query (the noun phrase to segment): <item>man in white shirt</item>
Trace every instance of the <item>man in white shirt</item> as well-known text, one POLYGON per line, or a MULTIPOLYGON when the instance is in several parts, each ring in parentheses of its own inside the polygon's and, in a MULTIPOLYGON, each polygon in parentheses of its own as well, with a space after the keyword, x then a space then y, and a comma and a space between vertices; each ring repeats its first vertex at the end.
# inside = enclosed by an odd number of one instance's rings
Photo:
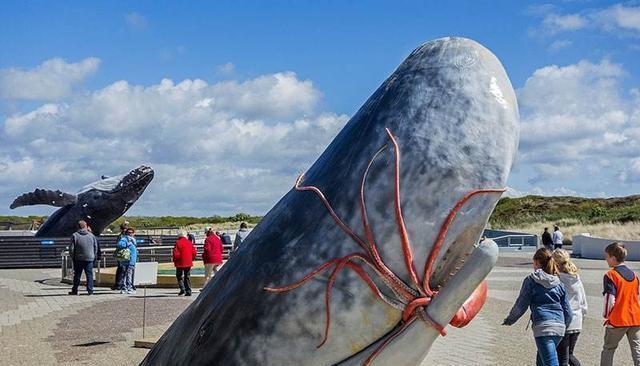
POLYGON ((558 225, 554 226, 554 231, 552 236, 552 240, 554 245, 554 249, 562 248, 563 244, 563 235, 558 226, 556 226, 558 225))

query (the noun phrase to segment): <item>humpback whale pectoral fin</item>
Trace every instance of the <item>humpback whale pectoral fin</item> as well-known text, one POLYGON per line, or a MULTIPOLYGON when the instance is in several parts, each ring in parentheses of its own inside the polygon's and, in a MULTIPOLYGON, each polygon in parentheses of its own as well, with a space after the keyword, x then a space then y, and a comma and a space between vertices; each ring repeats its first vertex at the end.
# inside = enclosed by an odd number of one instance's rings
POLYGON ((68 193, 57 190, 56 191, 36 188, 33 192, 25 193, 15 199, 10 206, 11 209, 23 206, 44 204, 42 205, 48 205, 56 207, 62 207, 75 204, 77 201, 77 195, 68 193))

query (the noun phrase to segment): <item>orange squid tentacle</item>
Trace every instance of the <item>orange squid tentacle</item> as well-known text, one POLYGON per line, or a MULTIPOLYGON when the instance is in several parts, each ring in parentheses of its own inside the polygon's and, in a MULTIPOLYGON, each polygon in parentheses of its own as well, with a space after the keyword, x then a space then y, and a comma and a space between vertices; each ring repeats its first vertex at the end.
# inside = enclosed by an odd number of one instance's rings
POLYGON ((467 194, 456 203, 441 226, 435 243, 430 252, 426 262, 423 286, 428 295, 434 291, 430 287, 430 278, 435 261, 443 244, 451 224, 462 206, 474 196, 485 193, 502 193, 506 191, 506 189, 478 189, 467 194))
POLYGON ((452 319, 449 324, 455 327, 461 328, 469 324, 481 310, 488 297, 488 286, 486 281, 483 281, 474 291, 471 295, 465 302, 452 319))
POLYGON ((317 195, 328 211, 330 215, 334 220, 338 226, 358 244, 364 250, 369 251, 364 241, 350 228, 343 222, 333 209, 331 205, 325 197, 321 190, 314 186, 300 186, 304 177, 304 174, 301 174, 296 181, 294 188, 298 191, 311 191, 317 195))
POLYGON ((330 308, 331 292, 336 279, 337 275, 341 269, 345 266, 348 259, 342 258, 338 263, 332 272, 329 278, 328 283, 326 287, 325 298, 325 311, 326 315, 325 324, 325 331, 324 336, 321 342, 317 347, 318 348, 322 347, 326 342, 328 338, 329 334, 331 314, 330 308))
MULTIPOLYGON (((305 175, 299 175, 294 187, 296 191, 311 191, 317 195, 337 225, 362 249, 365 253, 353 253, 340 258, 333 259, 321 265, 295 283, 282 287, 265 287, 264 291, 280 293, 298 288, 329 268, 335 265, 328 279, 325 291, 325 305, 326 319, 324 336, 318 348, 323 346, 329 338, 331 312, 330 308, 332 289, 341 270, 349 267, 363 280, 375 296, 394 308, 402 311, 402 320, 385 338, 364 361, 363 365, 368 366, 385 348, 390 343, 419 318, 437 330, 442 336, 446 335, 445 328, 431 317, 426 309, 438 292, 430 288, 430 279, 436 259, 443 245, 452 222, 464 204, 476 195, 488 193, 503 193, 505 189, 481 189, 470 192, 457 201, 441 225, 439 232, 427 258, 423 279, 420 281, 415 265, 412 249, 402 211, 400 193, 400 152, 398 143, 389 129, 385 129, 393 147, 395 158, 395 182, 394 203, 396 222, 399 232, 404 260, 413 287, 401 280, 384 262, 379 254, 367 214, 365 198, 365 186, 369 171, 377 157, 390 145, 385 145, 378 149, 369 162, 362 177, 360 191, 360 201, 362 221, 366 239, 364 240, 340 219, 320 189, 313 186, 300 186, 305 175), (391 297, 382 292, 366 270, 353 261, 360 261, 371 269, 393 293, 396 298, 391 297)), ((486 282, 482 282, 449 323, 456 327, 465 325, 475 317, 486 300, 487 292, 486 282)))
POLYGON ((277 293, 290 291, 299 287, 303 285, 316 276, 325 270, 332 265, 338 262, 341 259, 334 259, 329 261, 318 267, 298 281, 290 285, 282 287, 264 287, 263 289, 268 292, 272 292, 277 293))
POLYGON ((386 346, 398 336, 404 332, 418 317, 414 315, 404 322, 391 332, 391 334, 384 340, 381 343, 372 353, 372 354, 367 357, 361 366, 369 366, 386 347, 386 346))
POLYGON ((379 254, 372 231, 369 224, 365 198, 365 190, 366 182, 370 168, 375 160, 388 146, 384 145, 378 150, 370 160, 366 168, 361 181, 360 192, 360 197, 361 215, 363 223, 364 231, 370 246, 370 251, 372 255, 374 262, 380 271, 384 273, 384 275, 398 286, 409 291, 403 291, 403 295, 407 301, 413 297, 409 288, 385 265, 379 254))
POLYGON ((413 253, 404 221, 400 200, 400 151, 396 140, 388 128, 385 128, 386 132, 394 147, 395 155, 395 209, 396 219, 401 240, 402 247, 404 255, 405 264, 411 280, 421 294, 427 295, 421 285, 417 273, 413 258, 413 253))

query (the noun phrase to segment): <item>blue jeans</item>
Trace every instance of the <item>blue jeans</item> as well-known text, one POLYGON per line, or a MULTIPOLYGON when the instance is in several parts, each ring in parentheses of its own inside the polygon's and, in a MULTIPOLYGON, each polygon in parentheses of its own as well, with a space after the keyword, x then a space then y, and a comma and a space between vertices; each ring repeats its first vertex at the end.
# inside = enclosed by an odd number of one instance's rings
POLYGON ((132 290, 133 276, 133 272, 134 266, 127 262, 118 262, 118 268, 120 271, 120 276, 117 281, 118 285, 118 289, 126 291, 128 290, 132 290))
POLYGON ((73 263, 74 274, 72 290, 73 293, 77 293, 80 282, 82 272, 84 271, 86 276, 86 284, 87 290, 89 294, 93 293, 93 261, 86 261, 74 260, 73 263))
POLYGON ((536 358, 536 366, 559 366, 559 361, 556 349, 558 345, 563 338, 559 336, 543 336, 541 337, 535 337, 535 340, 538 352, 536 358))

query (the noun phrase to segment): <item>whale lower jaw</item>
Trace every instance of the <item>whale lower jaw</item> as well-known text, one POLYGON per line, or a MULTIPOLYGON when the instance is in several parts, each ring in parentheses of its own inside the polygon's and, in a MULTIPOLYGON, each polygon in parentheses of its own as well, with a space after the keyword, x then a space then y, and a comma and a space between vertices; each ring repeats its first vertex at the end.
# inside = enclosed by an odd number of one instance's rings
MULTIPOLYGON (((443 286, 439 293, 425 310, 432 319, 444 324, 448 323, 465 301, 485 279, 497 262, 498 256, 498 246, 491 240, 485 239, 476 248, 475 245, 467 260, 457 273, 449 277, 447 285, 443 286)), ((375 359, 371 361, 373 365, 388 365, 419 366, 426 357, 435 340, 441 336, 439 331, 425 322, 413 322, 404 332, 388 343, 384 351, 379 353, 375 359)), ((347 359, 334 364, 336 366, 358 366, 365 365, 367 360, 383 342, 388 341, 393 334, 389 333, 361 351, 347 359)))

